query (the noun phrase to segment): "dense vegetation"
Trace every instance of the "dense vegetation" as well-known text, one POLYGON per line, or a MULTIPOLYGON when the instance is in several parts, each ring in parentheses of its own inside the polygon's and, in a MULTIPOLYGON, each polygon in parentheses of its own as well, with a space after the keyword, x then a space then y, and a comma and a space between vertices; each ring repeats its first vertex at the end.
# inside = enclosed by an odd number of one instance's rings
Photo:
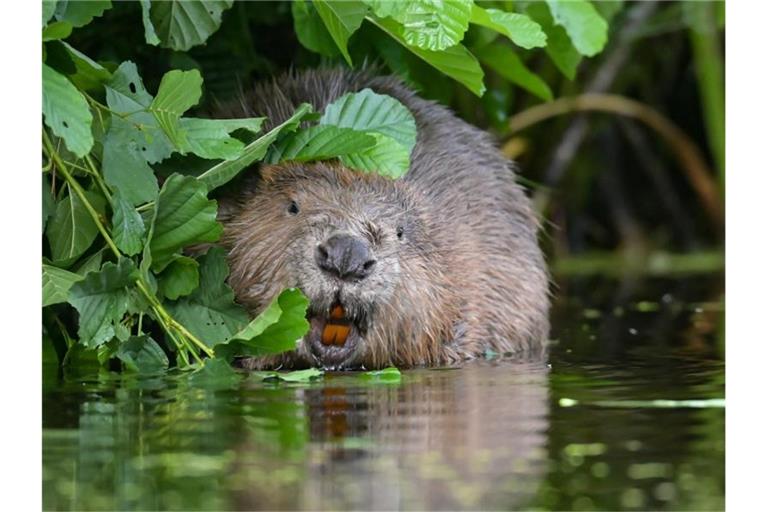
MULTIPOLYGON (((286 290, 257 318, 250 320, 226 283, 228 272, 224 251, 215 247, 196 257, 184 250, 192 245, 217 242, 222 230, 216 218, 216 190, 263 161, 338 159, 361 172, 377 172, 394 179, 406 172, 417 129, 408 111, 393 99, 368 90, 341 98, 322 113, 302 104, 288 121, 263 133, 264 118, 213 120, 203 114, 214 101, 230 101, 253 80, 270 76, 285 68, 322 65, 373 66, 397 74, 426 96, 451 105, 471 122, 493 130, 507 141, 503 148, 509 156, 528 158, 519 147, 530 142, 517 136, 512 111, 576 91, 582 61, 603 52, 614 20, 649 19, 651 7, 625 7, 622 2, 552 1, 545 2, 397 1, 234 3, 230 0, 170 2, 43 1, 43 297, 44 353, 48 360, 74 369, 83 365, 152 373, 173 366, 200 369, 205 358, 214 358, 204 371, 226 372, 232 357, 288 351, 308 327, 304 318, 307 302, 299 290, 286 290)), ((709 27, 717 9, 704 5, 662 10, 659 22, 690 25, 694 49, 712 53, 712 38, 700 27, 709 27)), ((719 123, 717 70, 700 70, 712 82, 703 103, 711 151, 722 172, 719 123)), ((711 173, 706 169, 692 178, 716 226, 718 197, 711 192, 711 173)), ((670 140, 690 149, 690 140, 673 131, 670 140)), ((590 175, 583 175, 580 191, 590 187, 590 175)), ((694 150, 694 167, 706 166, 694 150)), ((547 185, 537 191, 547 201, 547 185)), ((524 128, 532 123, 517 117, 524 128)))

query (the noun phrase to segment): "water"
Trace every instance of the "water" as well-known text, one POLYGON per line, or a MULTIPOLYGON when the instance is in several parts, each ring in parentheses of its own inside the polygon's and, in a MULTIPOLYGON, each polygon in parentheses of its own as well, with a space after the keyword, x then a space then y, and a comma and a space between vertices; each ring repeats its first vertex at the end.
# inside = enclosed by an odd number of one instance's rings
POLYGON ((620 282, 574 279, 561 281, 553 314, 555 344, 548 361, 481 360, 457 369, 405 371, 399 383, 368 382, 350 374, 335 374, 308 385, 244 380, 237 385, 200 388, 181 375, 144 379, 118 375, 46 377, 43 389, 43 504, 45 509, 173 509, 198 510, 261 509, 605 509, 720 510, 724 508, 724 389, 722 277, 620 282))

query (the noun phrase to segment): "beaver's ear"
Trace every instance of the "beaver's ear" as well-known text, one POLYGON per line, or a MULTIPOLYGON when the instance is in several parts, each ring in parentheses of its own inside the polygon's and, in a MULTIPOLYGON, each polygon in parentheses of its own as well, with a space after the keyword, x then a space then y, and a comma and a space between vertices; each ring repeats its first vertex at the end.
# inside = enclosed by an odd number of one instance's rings
POLYGON ((260 180, 266 183, 270 184, 275 182, 281 172, 285 172, 285 167, 271 164, 267 164, 260 167, 259 172, 260 176, 260 180))

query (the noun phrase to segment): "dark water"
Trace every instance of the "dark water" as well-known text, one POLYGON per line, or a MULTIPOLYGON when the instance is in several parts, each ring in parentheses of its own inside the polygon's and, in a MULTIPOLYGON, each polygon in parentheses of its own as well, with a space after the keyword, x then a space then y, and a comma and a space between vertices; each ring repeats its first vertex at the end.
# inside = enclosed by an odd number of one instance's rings
POLYGON ((561 281, 553 314, 555 346, 548 362, 496 360, 474 362, 459 369, 405 371, 399 383, 370 382, 351 375, 332 375, 312 384, 267 383, 244 379, 238 386, 195 387, 182 375, 143 379, 115 375, 46 377, 43 394, 43 504, 45 509, 485 509, 607 509, 720 510, 724 508, 724 389, 722 276, 697 276, 683 280, 601 281, 585 279, 561 281))

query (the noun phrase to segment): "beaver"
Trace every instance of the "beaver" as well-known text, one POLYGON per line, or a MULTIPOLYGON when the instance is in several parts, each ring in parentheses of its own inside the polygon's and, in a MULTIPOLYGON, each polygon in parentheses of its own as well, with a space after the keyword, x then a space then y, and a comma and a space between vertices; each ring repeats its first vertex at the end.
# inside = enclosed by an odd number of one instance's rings
POLYGON ((240 362, 247 368, 298 368, 317 366, 329 369, 430 366, 454 364, 490 352, 544 354, 549 328, 548 271, 536 237, 539 224, 524 190, 516 183, 514 166, 497 149, 488 134, 460 119, 447 108, 420 97, 395 76, 377 76, 371 72, 332 68, 288 73, 255 86, 236 103, 218 107, 217 117, 267 116, 268 129, 286 120, 303 101, 320 111, 344 94, 368 89, 398 99, 414 115, 418 134, 407 175, 397 180, 349 169, 334 161, 263 165, 234 192, 218 199, 231 271, 229 281, 238 301, 256 316, 286 287, 298 287, 310 300, 307 316, 311 328, 292 352, 240 362))

